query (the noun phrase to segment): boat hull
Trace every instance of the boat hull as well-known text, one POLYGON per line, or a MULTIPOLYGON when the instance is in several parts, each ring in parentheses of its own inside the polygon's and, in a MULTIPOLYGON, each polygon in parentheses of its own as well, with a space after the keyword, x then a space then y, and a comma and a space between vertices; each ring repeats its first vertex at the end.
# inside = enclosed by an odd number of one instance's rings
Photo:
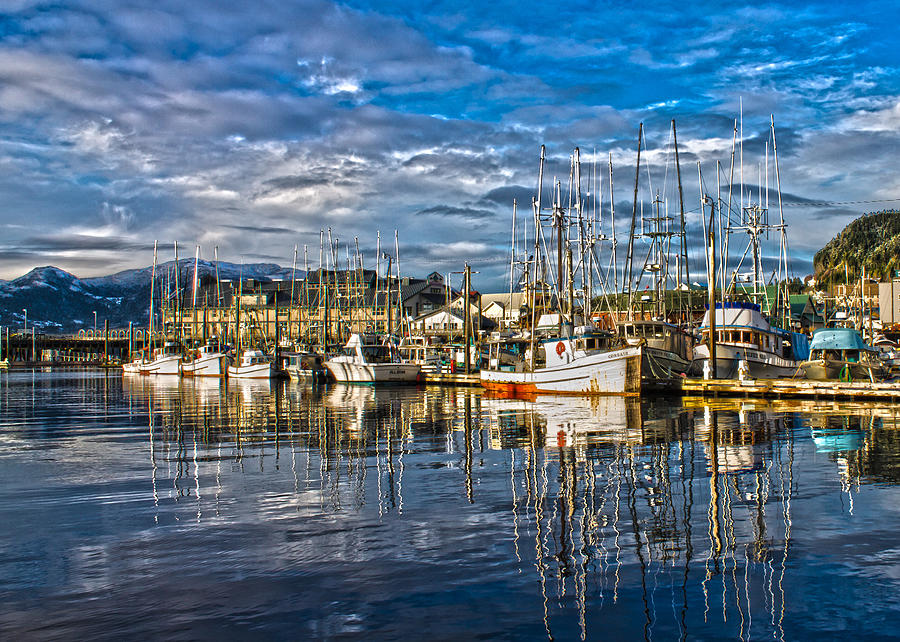
POLYGON ((274 364, 268 363, 258 363, 258 364, 231 366, 227 366, 227 377, 235 379, 263 379, 267 380, 275 377, 275 369, 274 364))
POLYGON ((678 354, 669 350, 648 346, 644 346, 644 351, 642 369, 642 373, 645 379, 667 379, 686 374, 690 366, 690 361, 678 354))
MULTIPOLYGON (((883 379, 887 370, 879 364, 870 364, 830 359, 820 359, 802 362, 800 367, 806 375, 807 380, 841 380, 845 365, 849 370, 850 380, 879 381, 883 379)), ((844 374, 845 381, 848 375, 844 374)))
POLYGON ((215 354, 211 354, 195 359, 190 362, 182 362, 182 375, 186 377, 220 377, 224 376, 225 372, 223 368, 224 354, 219 353, 215 354))
POLYGON ((171 355, 162 357, 143 363, 140 370, 141 374, 152 375, 180 376, 181 355, 171 355))
POLYGON ((123 364, 122 369, 124 374, 139 375, 146 364, 142 361, 134 361, 123 364))
POLYGON ((481 386, 493 392, 512 394, 533 394, 537 393, 556 394, 597 395, 611 394, 626 395, 637 395, 641 392, 643 349, 639 345, 626 348, 588 355, 573 360, 567 364, 538 369, 532 372, 515 372, 499 370, 481 370, 481 386))
POLYGON ((327 371, 323 369, 308 369, 293 367, 289 367, 285 369, 285 371, 291 381, 295 381, 309 383, 320 383, 325 381, 327 371))
POLYGON ((417 383, 421 367, 416 364, 390 363, 362 364, 332 360, 325 363, 325 367, 336 381, 344 383, 417 383))
MULTIPOLYGON (((789 378, 799 373, 799 363, 773 354, 757 350, 736 347, 725 345, 717 345, 716 350, 716 377, 724 379, 739 379, 739 367, 742 360, 746 361, 749 372, 749 378, 756 379, 789 378)), ((696 376, 703 376, 705 365, 709 360, 707 346, 701 345, 695 348, 696 357, 691 365, 691 372, 696 376)))

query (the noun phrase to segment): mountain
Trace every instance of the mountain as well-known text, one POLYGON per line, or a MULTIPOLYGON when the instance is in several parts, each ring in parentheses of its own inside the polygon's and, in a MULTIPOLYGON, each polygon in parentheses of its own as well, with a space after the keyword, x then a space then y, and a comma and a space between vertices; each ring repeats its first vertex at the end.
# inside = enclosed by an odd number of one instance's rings
POLYGON ((851 281, 859 278, 864 266, 868 275, 877 278, 887 278, 892 271, 900 269, 900 213, 896 209, 866 214, 847 225, 840 233, 817 252, 814 258, 814 268, 818 282, 830 280, 841 282, 845 281, 845 270, 851 281))
MULTIPOLYGON (((129 322, 147 324, 152 267, 124 271, 108 276, 81 279, 56 267, 38 267, 12 281, 0 281, 0 325, 21 329, 27 312, 28 326, 49 333, 71 333, 83 328, 93 328, 95 310, 99 329, 107 318, 112 328, 127 327, 129 322)), ((220 279, 254 278, 259 280, 290 279, 292 270, 272 263, 238 264, 219 262, 218 269, 220 279)), ((179 273, 183 279, 192 279, 194 259, 178 260, 179 273)), ((199 276, 215 276, 216 270, 215 264, 200 260, 198 272, 199 276)), ((156 266, 158 276, 174 273, 174 260, 156 266)), ((297 270, 296 277, 303 278, 303 270, 297 270)))

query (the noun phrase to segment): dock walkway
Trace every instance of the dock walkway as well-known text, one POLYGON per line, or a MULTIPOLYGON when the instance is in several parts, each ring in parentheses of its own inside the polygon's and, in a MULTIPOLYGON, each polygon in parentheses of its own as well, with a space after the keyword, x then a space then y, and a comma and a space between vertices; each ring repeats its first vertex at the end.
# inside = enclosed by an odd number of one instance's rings
POLYGON ((709 380, 689 378, 682 380, 679 388, 683 395, 717 397, 783 398, 839 399, 854 400, 883 400, 900 401, 900 384, 896 383, 849 382, 777 379, 739 380, 731 379, 721 379, 709 380))

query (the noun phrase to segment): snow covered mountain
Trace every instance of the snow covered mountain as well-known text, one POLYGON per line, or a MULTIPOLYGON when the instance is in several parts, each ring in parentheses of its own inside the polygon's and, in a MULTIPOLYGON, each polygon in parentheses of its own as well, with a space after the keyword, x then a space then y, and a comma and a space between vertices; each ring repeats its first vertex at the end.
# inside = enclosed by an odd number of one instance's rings
MULTIPOLYGON (((95 310, 99 329, 107 318, 112 328, 125 327, 132 321, 139 324, 147 324, 152 267, 124 271, 108 276, 82 279, 55 267, 38 267, 12 281, 0 281, 0 326, 11 326, 13 331, 21 330, 27 313, 28 328, 35 327, 38 332, 55 333, 70 333, 82 328, 93 328, 95 310)), ((255 278, 261 280, 290 279, 291 270, 272 263, 238 264, 219 262, 219 275, 221 279, 255 278)), ((179 271, 183 279, 193 279, 194 259, 178 260, 179 271)), ((215 275, 215 264, 201 260, 198 272, 201 277, 215 275)), ((163 275, 174 272, 174 260, 157 266, 157 275, 163 275)), ((302 278, 304 272, 297 270, 296 278, 302 278)))

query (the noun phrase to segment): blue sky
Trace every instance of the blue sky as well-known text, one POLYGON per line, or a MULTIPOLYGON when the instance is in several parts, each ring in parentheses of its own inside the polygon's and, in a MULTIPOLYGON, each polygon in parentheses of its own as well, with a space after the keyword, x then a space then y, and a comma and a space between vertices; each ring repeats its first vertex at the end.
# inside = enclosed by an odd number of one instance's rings
POLYGON ((240 259, 290 264, 294 245, 308 245, 311 263, 318 264, 319 230, 330 226, 343 245, 356 237, 371 266, 377 231, 390 238, 399 229, 403 272, 457 271, 468 258, 479 271, 483 289, 497 289, 504 279, 513 195, 526 209, 536 186, 540 144, 548 146, 547 178, 568 176, 570 153, 578 145, 585 161, 613 159, 617 223, 621 235, 630 217, 638 123, 645 124, 649 181, 642 180, 641 198, 648 203, 656 191, 673 199, 669 122, 676 118, 689 224, 699 222, 697 161, 702 165, 707 192, 715 183, 715 162, 730 164, 733 126, 743 104, 745 182, 756 192, 758 168, 764 161, 770 114, 774 114, 791 254, 797 275, 807 274, 811 255, 859 213, 900 205, 900 176, 895 172, 900 119, 896 3, 630 3, 256 2, 233 6, 220 2, 4 1, 0 21, 0 278, 10 279, 37 265, 55 265, 84 277, 150 264, 153 241, 201 247, 204 258, 240 259))

